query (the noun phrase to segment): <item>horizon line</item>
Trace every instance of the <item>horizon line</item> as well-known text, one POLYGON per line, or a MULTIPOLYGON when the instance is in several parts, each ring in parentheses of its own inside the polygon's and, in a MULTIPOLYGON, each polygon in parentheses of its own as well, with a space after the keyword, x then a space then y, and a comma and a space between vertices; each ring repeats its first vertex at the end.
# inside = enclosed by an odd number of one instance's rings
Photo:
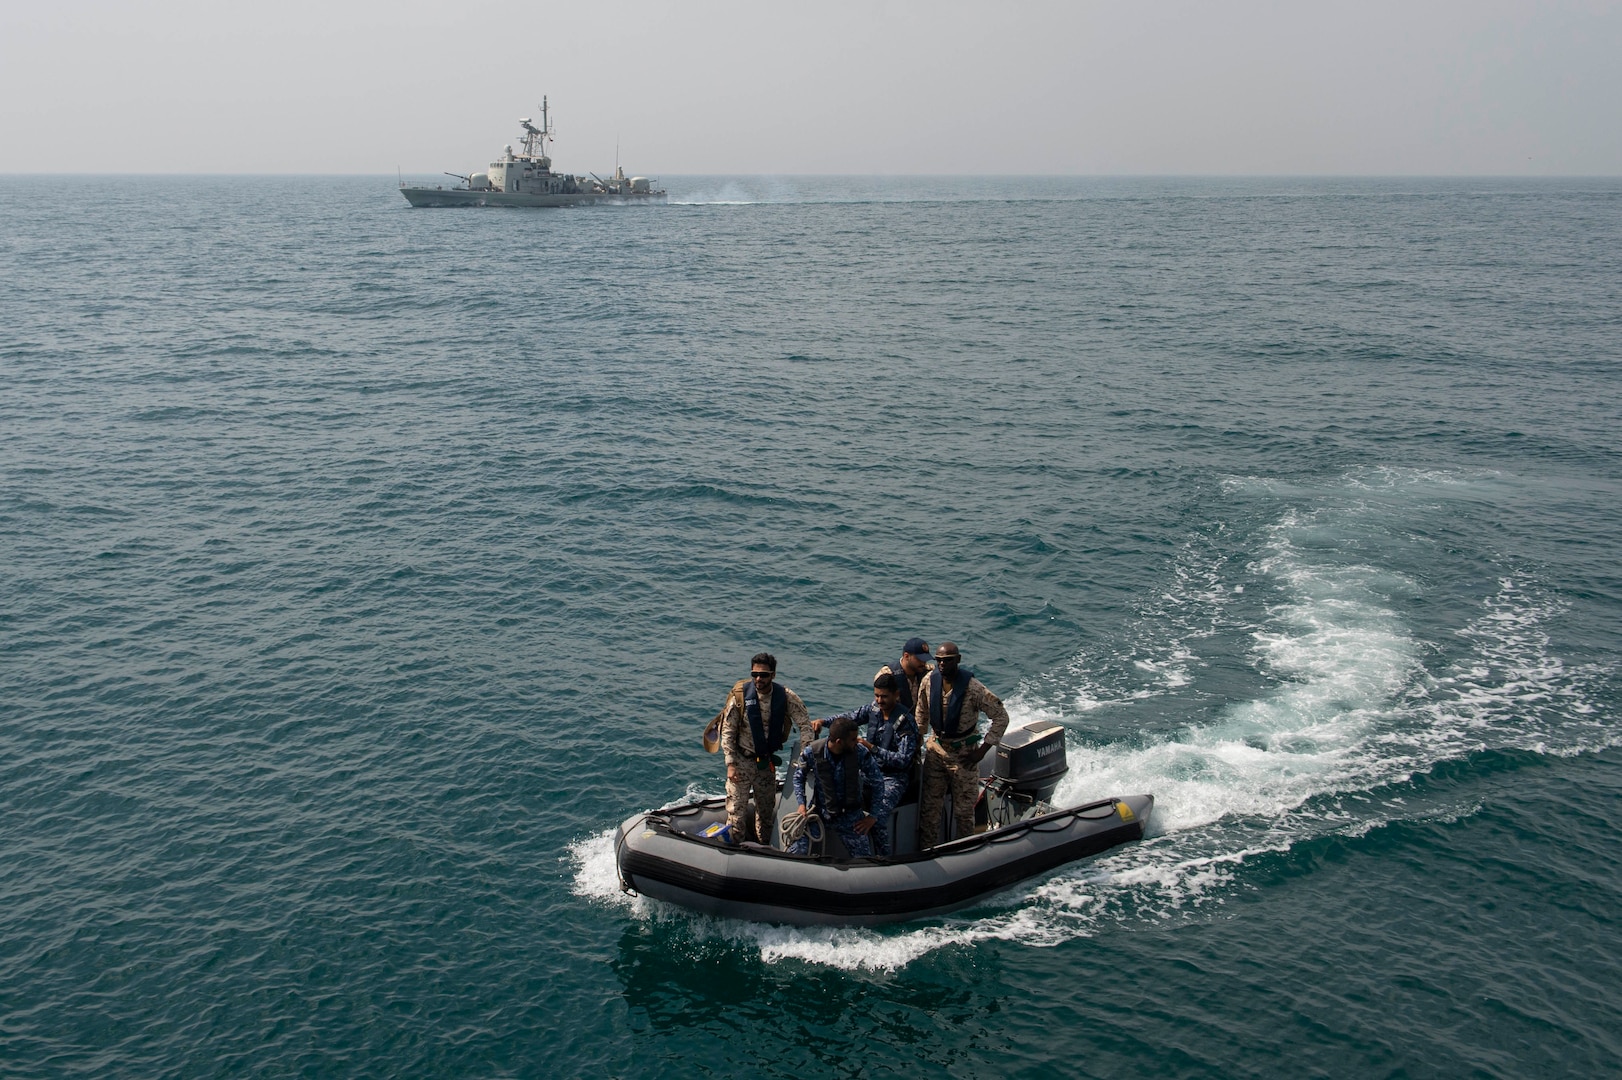
MULTIPOLYGON (((660 173, 658 178, 719 177, 776 179, 791 178, 932 179, 1253 179, 1361 179, 1506 180, 1557 179, 1620 180, 1622 173, 1515 173, 1481 172, 1442 173, 1422 172, 1099 172, 1019 172, 1004 170, 992 173, 820 172, 774 172, 660 173)), ((352 178, 386 177, 386 172, 247 171, 239 172, 167 171, 95 172, 76 172, 53 170, 0 170, 0 177, 147 178, 269 177, 352 178)), ((415 170, 413 176, 430 175, 415 170)))

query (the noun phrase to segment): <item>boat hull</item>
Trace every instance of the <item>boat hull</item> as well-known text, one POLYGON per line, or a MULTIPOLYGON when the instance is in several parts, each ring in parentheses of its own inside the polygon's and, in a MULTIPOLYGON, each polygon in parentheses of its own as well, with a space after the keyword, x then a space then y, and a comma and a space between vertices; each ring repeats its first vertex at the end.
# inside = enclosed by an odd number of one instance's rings
POLYGON ((493 191, 474 191, 461 188, 415 187, 400 187, 401 195, 414 207, 558 207, 592 205, 628 205, 666 202, 667 195, 663 192, 617 194, 613 193, 581 192, 562 194, 547 194, 493 191))
POLYGON ((1153 806, 1153 796, 1136 794, 1059 810, 908 856, 846 860, 798 857, 758 845, 733 846, 697 836, 706 822, 725 819, 723 798, 633 816, 621 825, 615 836, 616 863, 623 889, 716 916, 793 925, 872 925, 946 914, 1057 867, 1143 837, 1153 806))

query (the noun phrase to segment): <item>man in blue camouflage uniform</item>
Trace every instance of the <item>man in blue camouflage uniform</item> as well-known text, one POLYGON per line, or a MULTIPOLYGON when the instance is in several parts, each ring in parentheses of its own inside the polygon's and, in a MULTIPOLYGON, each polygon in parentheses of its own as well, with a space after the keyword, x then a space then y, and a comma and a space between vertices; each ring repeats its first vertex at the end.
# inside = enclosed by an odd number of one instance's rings
POLYGON ((874 698, 872 703, 826 719, 813 721, 813 731, 819 731, 822 726, 841 719, 849 719, 858 725, 866 725, 866 735, 858 739, 859 745, 868 750, 878 763, 883 776, 882 782, 873 789, 871 812, 878 822, 872 833, 877 854, 888 857, 895 852, 890 829, 891 815, 907 788, 917 759, 919 744, 919 730, 909 711, 902 707, 898 699, 898 679, 889 668, 876 674, 873 684, 874 698))
MULTIPOLYGON (((832 721, 827 738, 814 741, 802 751, 793 773, 793 787, 801 817, 815 813, 840 836, 851 858, 870 857, 872 850, 869 834, 877 823, 877 819, 863 810, 866 791, 877 791, 883 782, 883 775, 873 755, 859 743, 857 724, 847 717, 832 721), (808 780, 814 790, 807 796, 808 780)), ((805 855, 809 848, 809 837, 802 835, 789 850, 791 854, 805 855)))

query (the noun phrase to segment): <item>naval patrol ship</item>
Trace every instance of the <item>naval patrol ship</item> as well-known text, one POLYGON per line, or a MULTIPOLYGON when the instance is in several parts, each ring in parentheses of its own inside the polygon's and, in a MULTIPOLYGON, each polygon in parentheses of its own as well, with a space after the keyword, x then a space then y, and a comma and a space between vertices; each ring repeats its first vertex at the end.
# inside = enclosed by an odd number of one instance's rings
POLYGON ((604 180, 593 174, 583 177, 553 172, 545 144, 553 139, 546 98, 542 101, 542 124, 536 127, 528 117, 519 121, 523 130, 521 151, 515 153, 512 145, 505 146, 502 158, 489 164, 487 170, 466 175, 447 173, 463 182, 454 186, 409 186, 401 183, 400 192, 413 207, 485 206, 547 207, 604 204, 664 203, 666 191, 655 188, 649 178, 638 176, 627 177, 618 165, 611 179, 604 180))

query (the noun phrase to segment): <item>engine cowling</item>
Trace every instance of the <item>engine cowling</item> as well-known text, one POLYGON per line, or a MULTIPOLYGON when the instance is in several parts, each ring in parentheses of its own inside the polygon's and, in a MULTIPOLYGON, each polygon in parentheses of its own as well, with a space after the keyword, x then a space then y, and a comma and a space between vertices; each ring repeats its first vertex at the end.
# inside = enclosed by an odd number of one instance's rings
POLYGON ((1007 782, 1012 791, 1031 799, 1044 802, 1050 800, 1062 778, 1068 770, 1064 737, 1065 730, 1061 725, 1048 723, 1034 725, 1007 732, 996 747, 993 775, 1007 782))

